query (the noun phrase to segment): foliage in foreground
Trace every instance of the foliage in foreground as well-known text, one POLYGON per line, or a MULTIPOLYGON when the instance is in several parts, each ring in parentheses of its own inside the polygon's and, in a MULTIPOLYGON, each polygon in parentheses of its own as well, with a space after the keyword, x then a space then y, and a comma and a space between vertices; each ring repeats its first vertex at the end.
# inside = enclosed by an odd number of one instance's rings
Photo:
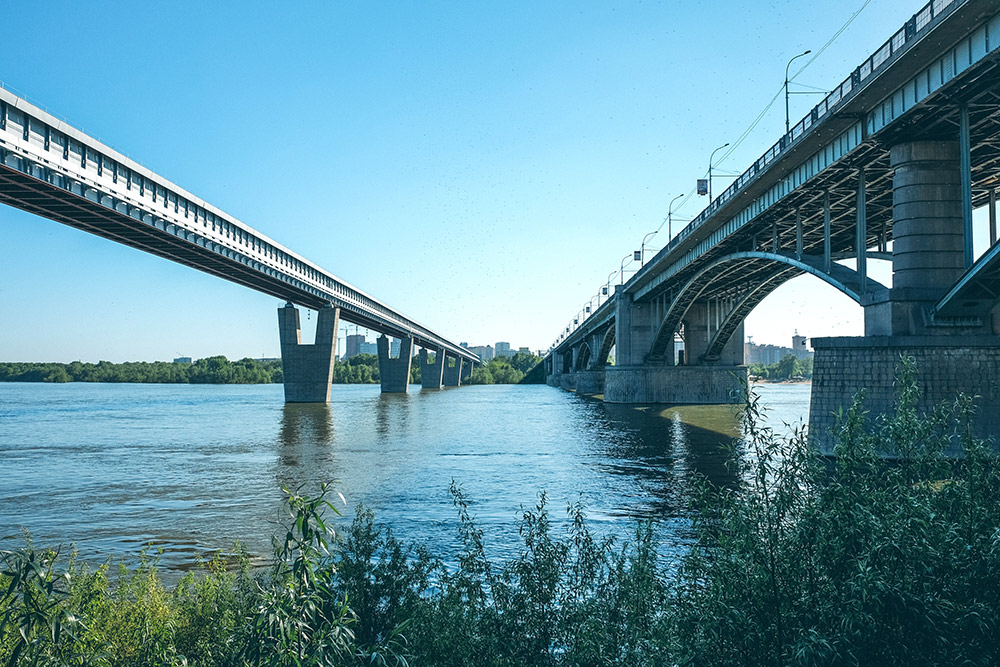
POLYGON ((679 566, 663 560, 654 524, 640 524, 619 540, 594 536, 579 505, 570 507, 567 530, 553 528, 543 493, 537 507, 522 512, 520 555, 507 561, 487 558, 487 544, 461 488, 452 489, 459 516, 459 551, 448 565, 417 546, 405 545, 363 508, 339 543, 323 518, 326 488, 315 499, 288 493, 289 529, 275 544, 275 560, 268 572, 229 571, 219 559, 169 592, 162 587, 151 562, 109 578, 107 566, 92 572, 31 546, 4 554, 5 567, 0 579, 0 664, 145 665, 330 665, 334 664, 453 665, 685 665, 996 664, 1000 659, 1000 493, 1000 469, 992 452, 967 434, 969 402, 963 399, 928 416, 917 416, 911 370, 904 370, 898 415, 870 424, 856 407, 843 416, 837 462, 824 464, 811 453, 801 433, 781 440, 763 425, 755 398, 747 404, 746 447, 733 457, 744 482, 737 490, 704 489, 693 514, 697 540, 679 566), (957 437, 966 455, 961 461, 941 456, 957 437), (890 463, 876 455, 889 449, 899 457, 890 463))

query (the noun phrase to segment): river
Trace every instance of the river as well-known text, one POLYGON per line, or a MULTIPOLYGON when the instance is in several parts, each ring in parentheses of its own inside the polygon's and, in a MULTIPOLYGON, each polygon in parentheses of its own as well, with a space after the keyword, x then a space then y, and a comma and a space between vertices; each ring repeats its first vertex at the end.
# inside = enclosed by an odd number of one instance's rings
MULTIPOLYGON (((516 550, 518 508, 534 506, 544 489, 554 520, 563 520, 567 503, 582 501, 597 531, 623 533, 634 518, 655 517, 666 535, 682 542, 689 538, 686 508, 694 480, 701 474, 720 485, 736 484, 726 463, 740 434, 734 408, 727 406, 614 406, 542 385, 499 385, 381 395, 377 385, 334 385, 329 406, 283 404, 281 385, 4 384, 0 384, 0 549, 23 545, 22 530, 30 531, 37 545, 73 544, 83 559, 129 558, 149 543, 162 550, 161 565, 172 572, 188 567, 200 556, 242 540, 253 554, 266 557, 281 518, 281 486, 316 491, 320 482, 333 481, 348 505, 335 498, 347 521, 360 501, 404 538, 422 542, 441 555, 455 553, 457 516, 448 489, 452 480, 463 486, 493 555, 508 556, 516 550)), ((810 385, 759 385, 757 390, 775 428, 806 419, 810 385)))

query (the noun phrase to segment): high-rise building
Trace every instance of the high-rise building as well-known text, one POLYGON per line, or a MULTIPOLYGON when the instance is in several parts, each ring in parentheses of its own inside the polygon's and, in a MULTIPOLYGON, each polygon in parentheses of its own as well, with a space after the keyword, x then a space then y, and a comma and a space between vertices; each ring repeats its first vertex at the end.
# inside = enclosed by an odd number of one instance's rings
POLYGON ((792 338, 792 348, 793 352, 797 358, 801 359, 809 357, 812 353, 808 350, 807 343, 807 338, 804 336, 800 336, 796 330, 792 338))
POLYGON ((346 338, 346 348, 343 357, 344 359, 348 359, 361 353, 361 347, 365 340, 365 336, 360 334, 348 334, 346 338))
POLYGON ((486 345, 488 346, 474 346, 467 348, 472 352, 478 355, 483 362, 488 362, 494 358, 494 350, 492 346, 486 345))
POLYGON ((497 342, 494 347, 494 357, 507 357, 511 356, 510 343, 508 342, 497 342))
MULTIPOLYGON (((400 352, 401 346, 401 340, 393 338, 390 342, 390 356, 393 358, 398 358, 400 352)), ((376 351, 377 354, 377 348, 376 351)))
POLYGON ((518 354, 530 354, 530 351, 528 347, 519 347, 518 350, 518 354))
POLYGON ((360 349, 360 353, 365 354, 378 354, 377 343, 365 341, 361 343, 360 349))

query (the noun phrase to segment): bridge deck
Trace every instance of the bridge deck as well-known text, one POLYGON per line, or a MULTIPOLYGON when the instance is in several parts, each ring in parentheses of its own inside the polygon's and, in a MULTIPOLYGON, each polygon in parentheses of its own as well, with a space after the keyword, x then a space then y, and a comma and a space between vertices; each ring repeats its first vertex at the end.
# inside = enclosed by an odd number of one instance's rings
MULTIPOLYGON (((857 256, 857 206, 860 178, 864 179, 867 234, 864 246, 884 256, 892 239, 892 171, 889 164, 889 146, 904 140, 958 138, 959 103, 968 106, 971 149, 972 205, 986 205, 1000 177, 1000 15, 993 0, 934 0, 928 3, 834 90, 625 283, 624 288, 637 301, 668 304, 678 291, 721 257, 741 257, 702 286, 701 298, 743 300, 749 291, 755 292, 750 308, 785 281, 803 273, 803 269, 770 259, 767 255, 800 256, 813 268, 826 252, 825 218, 828 214, 830 261, 857 256)), ((591 317, 563 334, 556 348, 579 343, 602 318, 591 317)), ((869 280, 868 292, 851 295, 863 302, 882 287, 869 280)))
POLYGON ((7 90, 0 88, 0 202, 171 260, 314 310, 329 304, 340 308, 342 319, 398 338, 412 336, 418 344, 477 362, 478 356, 424 327, 231 216, 7 90))

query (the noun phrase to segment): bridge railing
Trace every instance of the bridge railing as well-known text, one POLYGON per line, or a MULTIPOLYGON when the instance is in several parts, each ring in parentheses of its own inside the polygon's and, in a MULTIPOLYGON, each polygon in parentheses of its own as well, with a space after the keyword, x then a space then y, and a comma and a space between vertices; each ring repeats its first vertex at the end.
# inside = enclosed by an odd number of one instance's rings
POLYGON ((869 79, 880 72, 896 55, 925 34, 952 5, 962 4, 962 0, 931 0, 908 20, 898 31, 864 61, 805 116, 760 157, 666 245, 666 252, 675 247, 715 214, 715 212, 757 178, 771 163, 822 119, 844 104, 869 79))
POLYGON ((378 322, 397 335, 412 335, 422 341, 474 360, 478 357, 339 278, 119 152, 21 97, 7 87, 0 85, 0 158, 6 164, 67 191, 82 196, 157 230, 208 249, 230 261, 245 265, 275 281, 290 284, 298 290, 378 322))
MULTIPOLYGON (((948 13, 967 0, 930 0, 897 31, 835 87, 798 122, 762 155, 729 186, 657 253, 657 257, 666 256, 675 248, 716 214, 719 209, 761 176, 770 164, 804 136, 818 123, 842 106, 863 88, 864 84, 894 61, 895 57, 922 37, 948 13)), ((587 319, 586 315, 581 319, 569 323, 554 344, 555 349, 572 336, 573 332, 587 319)), ((640 275, 640 270, 632 280, 640 275)))

